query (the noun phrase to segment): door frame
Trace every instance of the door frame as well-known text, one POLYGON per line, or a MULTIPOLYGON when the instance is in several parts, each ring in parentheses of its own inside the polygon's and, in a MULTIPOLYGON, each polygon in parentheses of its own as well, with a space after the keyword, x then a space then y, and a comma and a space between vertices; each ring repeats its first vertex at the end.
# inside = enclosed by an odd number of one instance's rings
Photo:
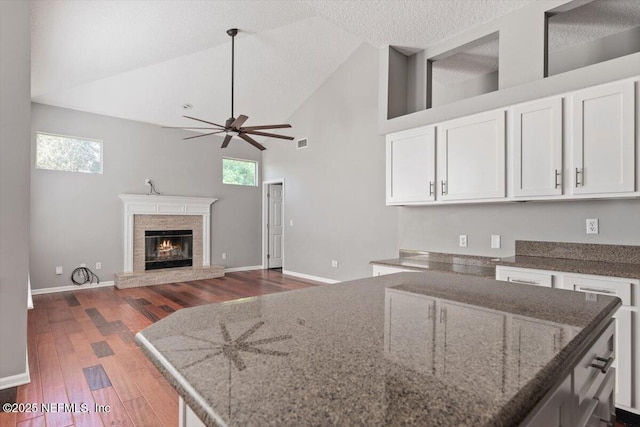
POLYGON ((285 260, 285 251, 284 247, 285 229, 286 227, 284 221, 285 215, 284 211, 285 207, 285 182, 284 178, 280 178, 266 181, 263 181, 262 194, 262 219, 261 223, 262 229, 262 269, 268 269, 268 262, 267 258, 268 246, 268 230, 266 225, 269 219, 268 216, 268 201, 267 194, 269 189, 269 185, 274 184, 282 184, 282 190, 282 234, 283 243, 282 252, 282 268, 284 272, 285 260))

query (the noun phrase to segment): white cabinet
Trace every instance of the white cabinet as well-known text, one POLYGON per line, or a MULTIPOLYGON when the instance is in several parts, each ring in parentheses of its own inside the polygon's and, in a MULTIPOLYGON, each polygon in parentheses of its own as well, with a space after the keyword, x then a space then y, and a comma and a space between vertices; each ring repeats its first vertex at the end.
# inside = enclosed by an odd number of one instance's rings
POLYGON ((513 196, 549 196, 562 194, 562 131, 562 98, 556 98, 515 106, 512 110, 512 141, 513 177, 513 196))
POLYGON ((377 265, 373 264, 373 276, 378 276, 397 273, 404 272, 418 272, 418 270, 404 269, 403 268, 387 266, 377 265))
POLYGON ((632 342, 640 342, 640 331, 638 331, 638 318, 639 312, 637 303, 639 292, 640 280, 619 278, 540 270, 511 267, 496 266, 496 280, 513 281, 517 283, 532 282, 540 282, 531 284, 538 284, 549 281, 558 288, 588 293, 594 296, 600 295, 615 296, 621 299, 623 304, 614 315, 616 336, 615 347, 616 356, 613 365, 616 369, 615 392, 616 405, 638 414, 640 407, 638 398, 633 399, 634 395, 638 396, 640 392, 640 377, 634 377, 633 373, 640 369, 640 353, 632 346, 632 342))
POLYGON ((437 153, 438 157, 437 168, 438 179, 440 186, 438 197, 444 200, 463 200, 497 198, 506 197, 505 178, 505 110, 500 110, 451 121, 437 126, 438 132, 437 153))
POLYGON ((573 94, 572 130, 573 162, 573 194, 582 194, 633 192, 635 188, 635 138, 634 81, 625 82, 593 88, 573 94))
POLYGON ((386 143, 386 200, 388 205, 405 204, 435 200, 435 131, 433 127, 425 127, 388 135, 386 143))
POLYGON ((634 353, 631 346, 633 329, 632 322, 631 299, 632 283, 616 280, 608 280, 604 278, 563 275, 563 288, 584 292, 614 296, 621 298, 623 305, 614 315, 617 340, 615 346, 616 359, 614 365, 619 374, 616 379, 616 402, 621 405, 631 406, 633 379, 631 374, 633 370, 633 357, 634 353))

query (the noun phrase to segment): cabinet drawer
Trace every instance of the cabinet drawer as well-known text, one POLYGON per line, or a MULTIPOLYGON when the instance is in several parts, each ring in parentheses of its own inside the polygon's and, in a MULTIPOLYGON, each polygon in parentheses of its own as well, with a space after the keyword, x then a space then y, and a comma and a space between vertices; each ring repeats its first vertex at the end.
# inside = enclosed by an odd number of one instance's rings
POLYGON ((548 287, 552 287, 553 281, 553 277, 551 274, 517 269, 509 269, 499 268, 496 275, 498 280, 521 284, 548 287))
POLYGON ((615 411, 613 404, 613 391, 615 383, 615 371, 612 367, 605 376, 603 380, 599 383, 597 390, 592 397, 584 400, 579 406, 576 411, 575 420, 576 427, 600 427, 603 422, 612 422, 615 411))
POLYGON ((584 401, 592 400, 596 396, 606 376, 611 374, 616 371, 611 366, 615 356, 615 324, 612 320, 606 329, 591 348, 587 352, 574 369, 573 380, 573 389, 578 398, 578 404, 581 408, 584 401))
POLYGON ((629 307, 631 304, 632 283, 602 279, 596 279, 586 278, 568 275, 564 275, 564 287, 572 290, 618 297, 622 300, 622 304, 629 307))

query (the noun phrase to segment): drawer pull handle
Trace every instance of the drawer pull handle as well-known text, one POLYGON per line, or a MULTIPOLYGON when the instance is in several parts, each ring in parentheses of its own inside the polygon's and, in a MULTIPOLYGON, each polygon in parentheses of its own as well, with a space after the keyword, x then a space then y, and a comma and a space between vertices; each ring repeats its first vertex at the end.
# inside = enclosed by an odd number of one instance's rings
POLYGON ((513 283, 523 284, 532 285, 538 285, 541 283, 539 282, 530 280, 520 279, 516 279, 510 278, 509 281, 513 283))
POLYGON ((560 185, 559 181, 558 183, 558 178, 559 178, 561 174, 556 168, 555 171, 555 178, 554 182, 556 190, 560 185))
POLYGON ((587 287, 581 287, 577 288, 581 291, 586 292, 597 292, 606 294, 610 294, 617 295, 617 293, 616 292, 604 289, 591 288, 587 287))
POLYGON ((434 194, 434 190, 435 186, 433 181, 430 181, 429 184, 429 196, 433 196, 434 194))
POLYGON ((591 367, 598 369, 603 373, 607 373, 608 370, 611 366, 615 358, 611 357, 607 359, 605 359, 597 356, 591 364, 591 367))

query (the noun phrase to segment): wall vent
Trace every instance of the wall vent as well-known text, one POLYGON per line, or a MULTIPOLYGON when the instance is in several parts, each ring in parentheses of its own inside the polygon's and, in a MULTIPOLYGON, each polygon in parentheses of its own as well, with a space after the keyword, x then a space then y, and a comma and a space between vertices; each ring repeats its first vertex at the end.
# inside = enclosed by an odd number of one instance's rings
POLYGON ((297 149, 302 149, 307 147, 308 143, 308 139, 307 138, 304 138, 297 140, 297 149))

